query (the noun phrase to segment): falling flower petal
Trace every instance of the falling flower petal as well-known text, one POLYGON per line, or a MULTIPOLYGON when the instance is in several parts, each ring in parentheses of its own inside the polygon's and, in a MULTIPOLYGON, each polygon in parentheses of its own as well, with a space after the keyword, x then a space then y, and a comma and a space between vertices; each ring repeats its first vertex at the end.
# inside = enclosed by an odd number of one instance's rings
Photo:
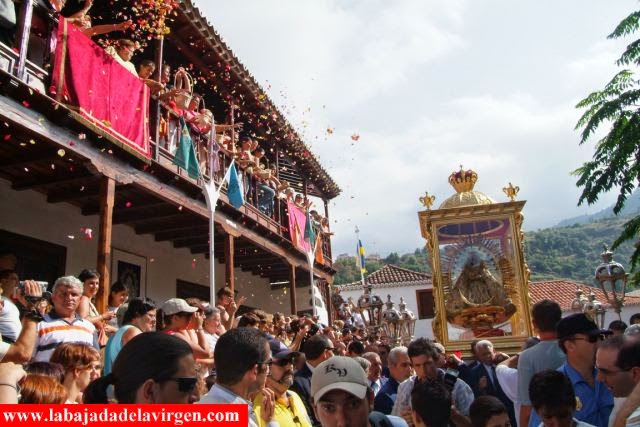
POLYGON ((60 157, 64 157, 66 153, 64 149, 60 149, 57 151, 57 155, 60 157))

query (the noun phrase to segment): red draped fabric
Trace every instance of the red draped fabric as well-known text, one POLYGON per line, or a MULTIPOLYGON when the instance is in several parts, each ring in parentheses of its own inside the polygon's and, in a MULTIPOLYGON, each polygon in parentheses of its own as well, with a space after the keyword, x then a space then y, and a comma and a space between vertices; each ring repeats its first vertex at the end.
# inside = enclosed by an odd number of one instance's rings
POLYGON ((148 87, 138 78, 120 64, 102 48, 65 19, 60 18, 57 40, 52 88, 58 99, 72 106, 80 114, 94 124, 123 142, 125 146, 150 159, 149 127, 148 110, 150 95, 148 87))
POLYGON ((305 240, 304 236, 306 220, 306 215, 305 211, 297 206, 293 202, 288 202, 287 205, 289 221, 289 228, 291 240, 297 247, 305 252, 309 251, 309 242, 305 240))

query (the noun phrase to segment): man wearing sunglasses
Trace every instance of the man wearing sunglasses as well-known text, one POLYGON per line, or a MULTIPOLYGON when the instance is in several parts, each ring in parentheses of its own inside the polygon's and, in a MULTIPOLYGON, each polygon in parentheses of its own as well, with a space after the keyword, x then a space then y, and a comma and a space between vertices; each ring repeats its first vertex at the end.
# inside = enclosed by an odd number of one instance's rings
MULTIPOLYGON (((272 355, 272 360, 271 371, 266 380, 266 387, 274 392, 275 402, 272 420, 276 422, 281 426, 311 427, 312 425, 303 401, 298 394, 289 389, 293 383, 294 379, 294 363, 299 353, 293 352, 285 345, 276 339, 271 339, 269 343, 272 355)), ((256 413, 261 427, 267 424, 262 421, 261 413, 264 399, 262 394, 258 394, 254 400, 254 410, 256 413)))
POLYGON ((600 427, 607 427, 610 414, 613 408, 613 397, 606 385, 596 379, 598 373, 595 367, 595 358, 598 342, 611 332, 607 330, 601 330, 592 319, 585 314, 579 313, 564 317, 557 325, 558 344, 566 356, 566 362, 558 368, 571 382, 576 394, 576 411, 574 416, 578 420, 600 427))

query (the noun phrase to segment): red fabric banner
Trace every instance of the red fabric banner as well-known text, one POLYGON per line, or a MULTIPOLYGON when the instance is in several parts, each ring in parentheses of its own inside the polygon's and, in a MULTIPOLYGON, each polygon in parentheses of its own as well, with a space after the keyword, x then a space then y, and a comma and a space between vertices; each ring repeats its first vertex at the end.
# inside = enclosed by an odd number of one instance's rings
POLYGON ((80 114, 94 124, 123 142, 127 147, 147 158, 151 156, 149 139, 148 112, 150 95, 148 87, 136 76, 122 66, 102 48, 85 35, 76 27, 61 17, 58 30, 52 86, 52 91, 57 95, 57 99, 72 106, 80 114))
POLYGON ((305 211, 297 206, 293 202, 288 202, 287 207, 288 207, 289 229, 291 240, 297 247, 305 252, 305 253, 309 251, 309 242, 304 239, 305 226, 306 222, 306 215, 305 211))

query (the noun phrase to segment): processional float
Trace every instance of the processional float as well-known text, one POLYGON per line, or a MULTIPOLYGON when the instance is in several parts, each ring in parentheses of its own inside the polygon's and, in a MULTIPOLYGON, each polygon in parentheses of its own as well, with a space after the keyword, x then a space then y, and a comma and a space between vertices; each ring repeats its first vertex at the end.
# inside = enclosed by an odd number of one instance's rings
POLYGON ((468 356, 471 341, 485 338, 492 341, 496 350, 508 352, 518 350, 525 339, 532 335, 530 312, 530 298, 528 290, 529 272, 523 253, 524 235, 521 229, 524 217, 522 212, 525 202, 515 200, 519 189, 510 183, 503 190, 510 200, 500 204, 483 193, 473 190, 479 174, 472 170, 461 169, 449 175, 449 182, 457 192, 448 198, 436 209, 432 209, 436 197, 427 194, 419 199, 426 209, 419 213, 421 233, 427 243, 427 254, 431 266, 434 293, 435 315, 432 323, 435 337, 450 351, 461 351, 468 356))

